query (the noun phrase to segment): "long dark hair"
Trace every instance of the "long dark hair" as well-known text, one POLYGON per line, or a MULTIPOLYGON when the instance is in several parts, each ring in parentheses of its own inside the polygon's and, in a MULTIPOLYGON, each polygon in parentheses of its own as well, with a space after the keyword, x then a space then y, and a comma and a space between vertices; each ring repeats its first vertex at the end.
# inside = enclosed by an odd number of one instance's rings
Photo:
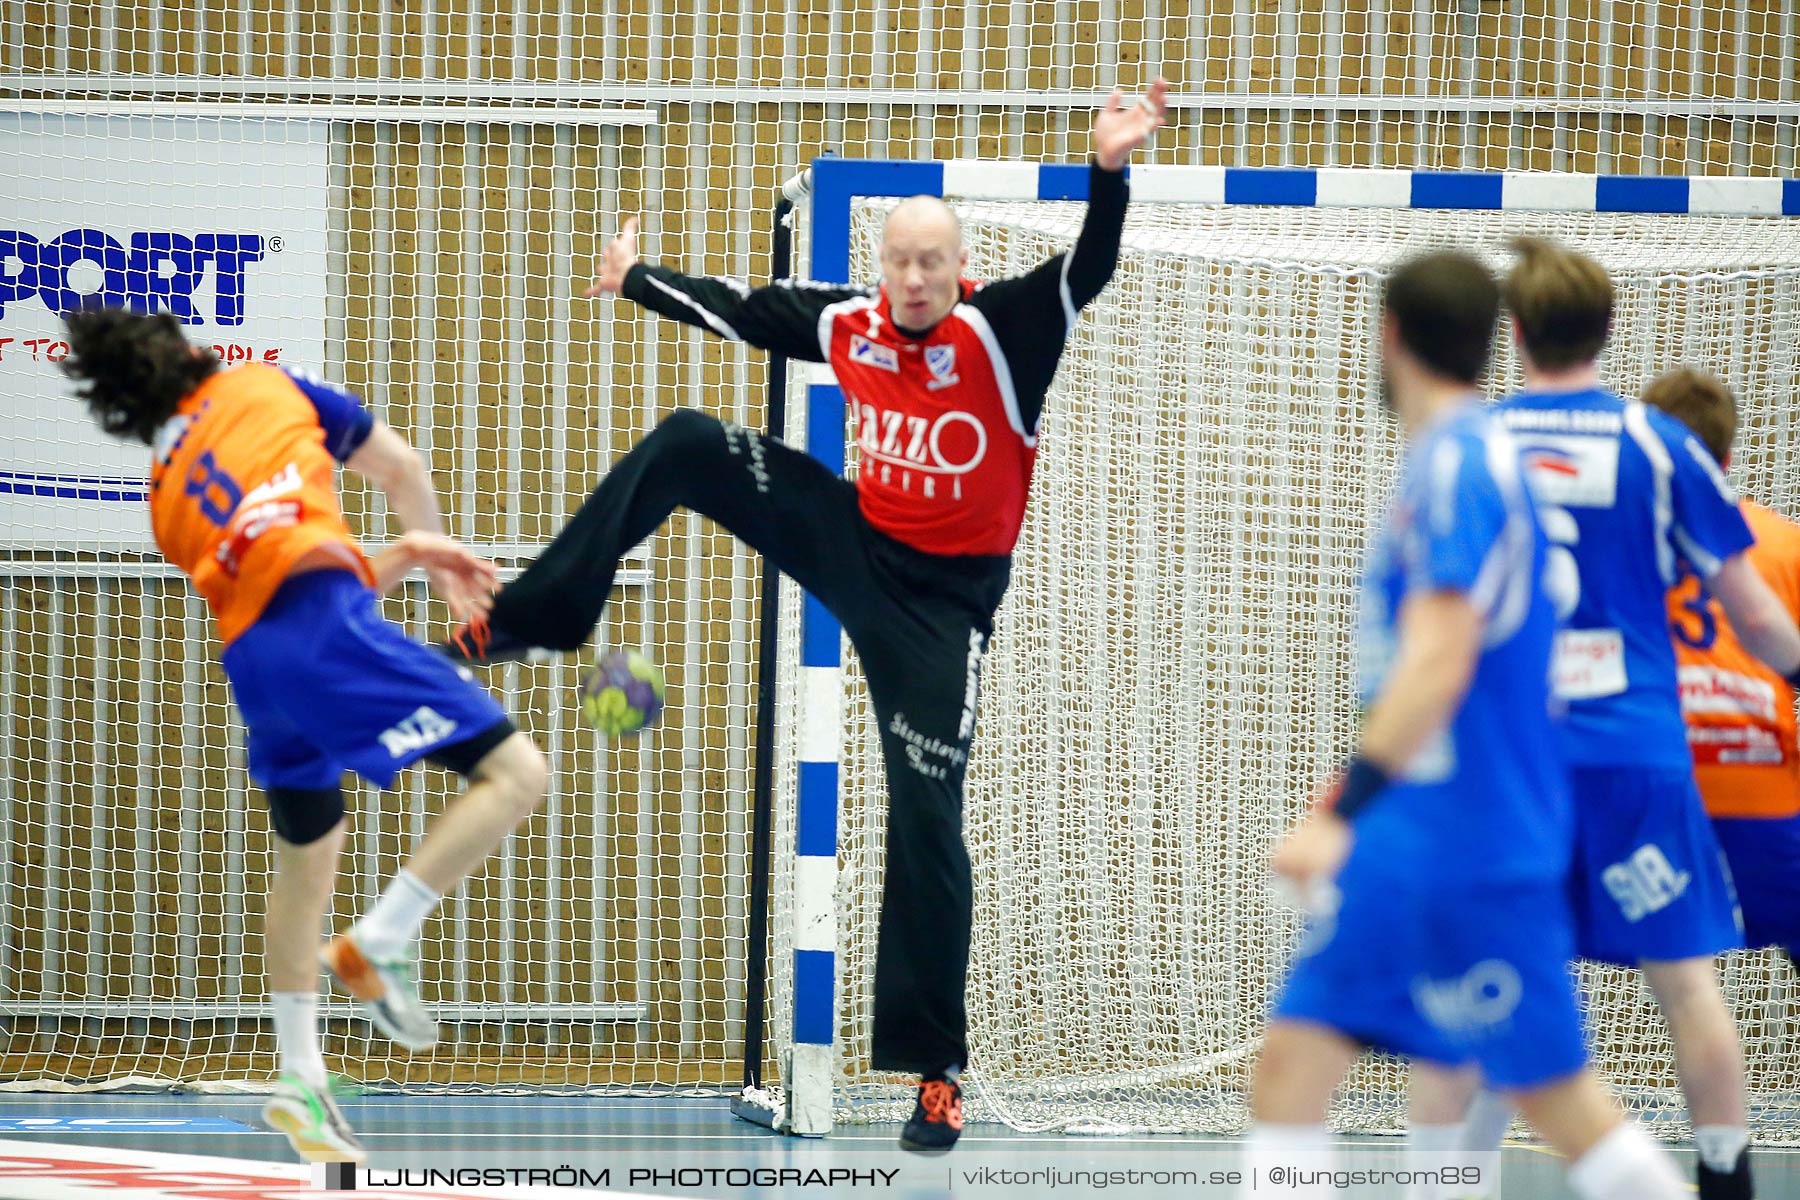
POLYGON ((210 351, 198 354, 183 335, 178 320, 170 313, 140 314, 118 307, 90 307, 64 314, 71 350, 60 366, 69 377, 85 384, 76 391, 106 433, 152 445, 158 429, 175 413, 180 402, 219 368, 218 356, 210 351))

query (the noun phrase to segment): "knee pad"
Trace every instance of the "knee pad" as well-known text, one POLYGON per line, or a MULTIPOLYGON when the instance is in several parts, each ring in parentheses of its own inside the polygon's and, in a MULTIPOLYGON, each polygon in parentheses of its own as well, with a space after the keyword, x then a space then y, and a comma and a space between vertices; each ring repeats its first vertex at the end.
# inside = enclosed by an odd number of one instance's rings
POLYGON ((315 842, 331 831, 344 817, 346 811, 341 787, 310 789, 275 787, 264 790, 274 832, 286 843, 298 846, 315 842))
POLYGON ((718 419, 698 410, 689 408, 678 408, 662 419, 654 432, 663 440, 675 441, 685 446, 721 437, 721 424, 718 419))

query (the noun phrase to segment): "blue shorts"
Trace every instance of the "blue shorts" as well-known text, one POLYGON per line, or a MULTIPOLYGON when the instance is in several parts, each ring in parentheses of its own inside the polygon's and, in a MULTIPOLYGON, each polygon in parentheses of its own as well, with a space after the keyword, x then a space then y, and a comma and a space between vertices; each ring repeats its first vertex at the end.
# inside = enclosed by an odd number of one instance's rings
POLYGON ((1714 818, 1712 825, 1729 867, 1742 912, 1746 944, 1751 948, 1781 947, 1792 957, 1800 958, 1800 817, 1782 818, 1714 818))
POLYGON ((1272 1016, 1323 1025, 1368 1046, 1443 1065, 1476 1064, 1494 1088, 1520 1091, 1552 1083, 1581 1069, 1587 1060, 1581 1017, 1569 968, 1574 938, 1562 881, 1485 882, 1445 875, 1359 839, 1337 882, 1340 900, 1336 915, 1312 920, 1272 1016))
POLYGON ((1691 770, 1678 768, 1576 767, 1570 772, 1577 828, 1575 856, 1570 875, 1571 901, 1575 914, 1578 952, 1584 957, 1617 965, 1707 957, 1744 945, 1736 897, 1691 770))
POLYGON ((283 584, 258 620, 226 649, 221 660, 247 727, 248 771, 262 789, 324 790, 338 787, 346 769, 385 789, 404 766, 490 731, 507 720, 503 710, 469 672, 407 636, 402 629, 379 614, 375 593, 348 571, 328 570, 299 574, 283 584))

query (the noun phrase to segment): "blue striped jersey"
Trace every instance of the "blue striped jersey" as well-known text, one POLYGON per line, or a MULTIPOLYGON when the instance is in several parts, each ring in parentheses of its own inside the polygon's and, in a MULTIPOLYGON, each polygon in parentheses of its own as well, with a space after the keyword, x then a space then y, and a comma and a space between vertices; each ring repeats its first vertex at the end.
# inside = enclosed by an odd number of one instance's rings
POLYGON ((1598 389, 1555 393, 1521 393, 1501 403, 1495 413, 1518 441, 1526 475, 1551 545, 1553 589, 1565 627, 1558 635, 1554 660, 1555 690, 1569 703, 1565 750, 1571 764, 1685 767, 1691 763, 1681 711, 1665 598, 1687 562, 1704 581, 1754 541, 1733 491, 1712 456, 1684 426, 1661 412, 1598 389))
POLYGON ((1547 545, 1521 472, 1517 448, 1508 433, 1473 398, 1436 418, 1414 437, 1383 525, 1370 546, 1362 585, 1359 630, 1359 691, 1365 708, 1382 688, 1395 657, 1401 612, 1408 598, 1424 592, 1454 592, 1468 598, 1484 620, 1483 643, 1473 680, 1452 720, 1395 778, 1394 786, 1358 820, 1358 839, 1373 838, 1419 862, 1421 868, 1486 879, 1539 879, 1559 877, 1567 868, 1573 832, 1555 703, 1548 682, 1556 619, 1546 584, 1547 545))

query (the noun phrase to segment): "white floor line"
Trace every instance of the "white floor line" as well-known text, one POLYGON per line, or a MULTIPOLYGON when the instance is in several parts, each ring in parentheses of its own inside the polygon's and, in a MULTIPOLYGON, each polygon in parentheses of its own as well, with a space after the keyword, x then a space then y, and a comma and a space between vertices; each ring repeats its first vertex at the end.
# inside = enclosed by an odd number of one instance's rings
MULTIPOLYGON (((190 1197, 241 1194, 263 1198, 286 1197, 301 1198, 334 1195, 315 1186, 314 1171, 309 1165, 286 1162, 261 1162, 211 1156, 183 1155, 78 1145, 0 1140, 0 1192, 13 1200, 186 1200, 190 1197)), ((428 1191, 383 1187, 379 1194, 391 1200, 438 1200, 445 1197, 542 1199, 547 1192, 515 1187, 465 1191, 433 1187, 428 1191)), ((555 1192, 559 1200, 647 1200, 644 1193, 566 1189, 555 1192)))

